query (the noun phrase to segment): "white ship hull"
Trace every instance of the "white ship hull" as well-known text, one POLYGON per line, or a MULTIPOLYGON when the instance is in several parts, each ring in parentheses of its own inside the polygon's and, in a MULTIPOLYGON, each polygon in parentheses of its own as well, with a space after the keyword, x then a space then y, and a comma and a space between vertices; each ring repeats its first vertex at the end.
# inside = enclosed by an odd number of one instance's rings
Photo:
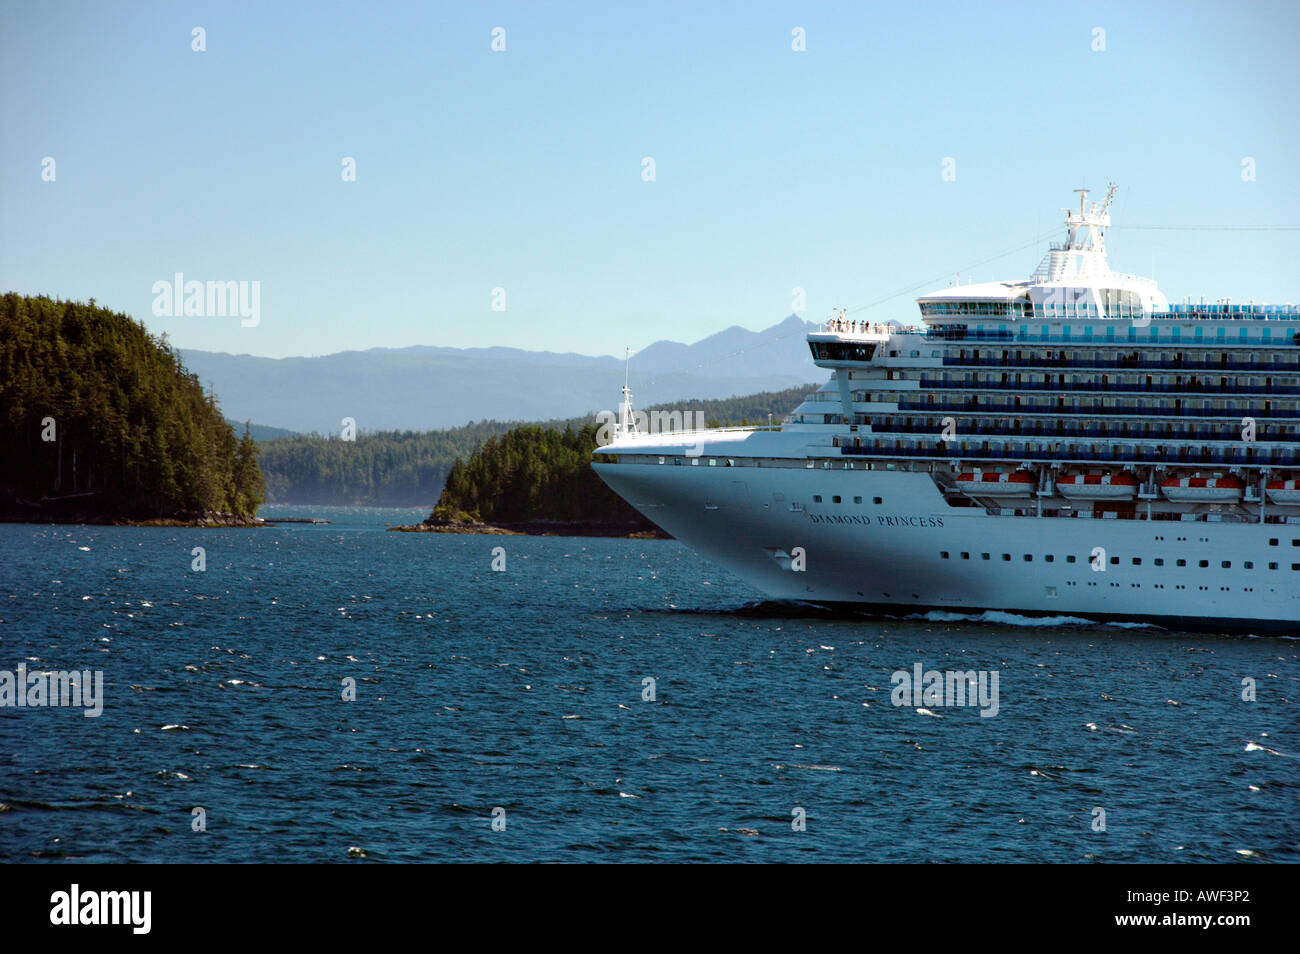
POLYGON ((1300 526, 1085 518, 995 517, 980 508, 950 508, 927 473, 744 467, 675 466, 668 464, 593 464, 604 481, 654 523, 691 548, 717 562, 772 599, 858 605, 869 610, 909 615, 934 609, 975 613, 990 609, 1025 614, 1157 622, 1163 625, 1300 636, 1300 585, 1289 567, 1300 555, 1289 539, 1300 536, 1300 526), (806 569, 792 571, 789 556, 796 546, 805 549, 806 569), (812 503, 815 494, 825 501, 863 499, 863 504, 812 503), (1266 569, 1269 562, 1285 561, 1277 572, 1266 569))

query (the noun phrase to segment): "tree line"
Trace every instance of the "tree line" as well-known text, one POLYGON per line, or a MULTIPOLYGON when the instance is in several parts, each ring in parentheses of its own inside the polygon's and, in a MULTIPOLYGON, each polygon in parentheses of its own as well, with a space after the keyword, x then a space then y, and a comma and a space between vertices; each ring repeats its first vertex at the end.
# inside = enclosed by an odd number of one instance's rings
POLYGON ((75 498, 81 511, 126 517, 149 517, 208 511, 254 516, 264 494, 257 447, 247 431, 241 441, 220 412, 217 401, 184 366, 164 335, 155 337, 131 317, 88 303, 6 293, 0 302, 0 506, 19 515, 75 498))
MULTIPOLYGON (((439 499, 455 463, 461 461, 463 470, 475 453, 500 454, 500 442, 488 449, 487 442, 518 429, 541 429, 561 435, 568 430, 579 436, 595 423, 595 413, 581 417, 523 424, 488 420, 439 431, 390 431, 357 433, 354 441, 321 434, 299 435, 260 441, 262 471, 266 477, 268 503, 399 506, 426 506, 439 499)), ((682 411, 694 421, 696 412, 702 413, 709 426, 734 423, 766 423, 770 413, 777 422, 801 401, 809 386, 728 399, 683 401, 646 409, 682 411)), ((570 473, 561 446, 531 442, 528 453, 542 456, 555 465, 556 472, 570 473)), ((587 461, 596 443, 585 449, 587 461)))
POLYGON ((459 457, 468 457, 481 442, 509 430, 512 425, 491 420, 449 430, 424 432, 390 431, 357 434, 353 440, 316 434, 281 437, 260 443, 262 469, 266 476, 268 500, 273 503, 390 506, 426 506, 438 497, 451 466, 459 457))

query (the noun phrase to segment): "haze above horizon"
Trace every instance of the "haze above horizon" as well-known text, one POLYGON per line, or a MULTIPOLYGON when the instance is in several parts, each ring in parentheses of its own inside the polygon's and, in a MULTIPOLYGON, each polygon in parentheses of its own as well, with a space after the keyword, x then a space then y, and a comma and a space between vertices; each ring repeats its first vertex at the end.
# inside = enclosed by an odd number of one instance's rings
MULTIPOLYGON (((1141 230, 1130 227, 1300 225, 1300 94, 1295 53, 1300 11, 1296 4, 959 4, 610 8, 594 4, 149 5, 110 3, 4 4, 0 17, 0 289, 86 300, 129 313, 182 349, 277 357, 423 345, 618 355, 664 340, 692 343, 732 326, 763 330, 795 311, 813 321, 922 283, 1026 277, 1061 227, 1074 188, 1119 183, 1109 257, 1116 270, 1155 276, 1168 296, 1300 301, 1300 231, 1141 230), (259 283, 259 319, 155 316, 156 283, 185 280, 259 283)), ((913 321, 915 290, 858 316, 913 321)))

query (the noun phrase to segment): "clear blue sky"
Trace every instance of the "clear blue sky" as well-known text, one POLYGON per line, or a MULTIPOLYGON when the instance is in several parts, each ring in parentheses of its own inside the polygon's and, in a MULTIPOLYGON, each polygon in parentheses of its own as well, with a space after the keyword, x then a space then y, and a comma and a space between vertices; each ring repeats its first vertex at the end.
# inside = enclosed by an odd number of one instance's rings
MULTIPOLYGON (((1300 3, 567 4, 563 3, 74 3, 3 0, 0 39, 0 289, 96 301, 141 318, 181 347, 278 356, 417 344, 518 347, 616 355, 661 338, 692 341, 734 324, 760 330, 791 313, 791 288, 804 287, 811 319, 950 273, 1057 228, 1075 187, 1121 183, 1116 225, 1300 224, 1300 3), (252 329, 230 319, 152 317, 153 284, 178 272, 190 279, 260 281, 261 324, 252 329), (357 182, 341 181, 342 157, 356 157, 357 182), (192 27, 205 28, 207 52, 191 51, 192 27), (806 30, 807 52, 791 51, 792 28, 806 30), (495 26, 506 28, 506 52, 489 49, 495 26), (1242 182, 1242 157, 1255 158, 1257 181, 1242 182), (506 312, 490 310, 495 286, 506 288, 506 312), (657 182, 641 180, 644 156, 655 158, 657 182), (56 159, 56 181, 41 181, 45 156, 56 159), (955 158, 956 181, 942 181, 943 158, 955 158), (1105 28, 1105 52, 1093 52, 1093 28, 1105 28)), ((1300 232, 1120 232, 1111 232, 1111 263, 1119 270, 1155 275, 1172 301, 1186 294, 1300 301, 1300 232)), ((1038 260, 1034 248, 962 274, 975 280, 1027 276, 1038 260)), ((868 314, 911 319, 916 309, 907 295, 868 314)))

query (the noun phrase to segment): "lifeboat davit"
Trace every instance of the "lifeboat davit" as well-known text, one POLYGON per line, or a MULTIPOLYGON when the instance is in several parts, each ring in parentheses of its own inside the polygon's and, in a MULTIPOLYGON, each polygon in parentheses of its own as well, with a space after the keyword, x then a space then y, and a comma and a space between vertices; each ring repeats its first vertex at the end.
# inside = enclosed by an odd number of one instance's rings
POLYGON ((966 494, 975 497, 1029 496, 1034 489, 1035 481, 1033 475, 1024 471, 1007 472, 990 471, 981 473, 966 472, 958 475, 956 485, 966 494))
POLYGON ((1271 502, 1281 505, 1300 505, 1300 480, 1290 479, 1292 480, 1277 480, 1269 481, 1266 485, 1266 493, 1271 502))
POLYGON ((1129 500, 1135 498, 1138 486, 1137 480, 1129 473, 1124 472, 1116 474, 1076 474, 1060 476, 1056 481, 1057 490, 1064 497, 1071 499, 1129 500))
POLYGON ((1217 502, 1241 500, 1244 488, 1242 481, 1233 475, 1221 477, 1188 477, 1167 479, 1161 483, 1161 491, 1168 500, 1180 502, 1217 502))

